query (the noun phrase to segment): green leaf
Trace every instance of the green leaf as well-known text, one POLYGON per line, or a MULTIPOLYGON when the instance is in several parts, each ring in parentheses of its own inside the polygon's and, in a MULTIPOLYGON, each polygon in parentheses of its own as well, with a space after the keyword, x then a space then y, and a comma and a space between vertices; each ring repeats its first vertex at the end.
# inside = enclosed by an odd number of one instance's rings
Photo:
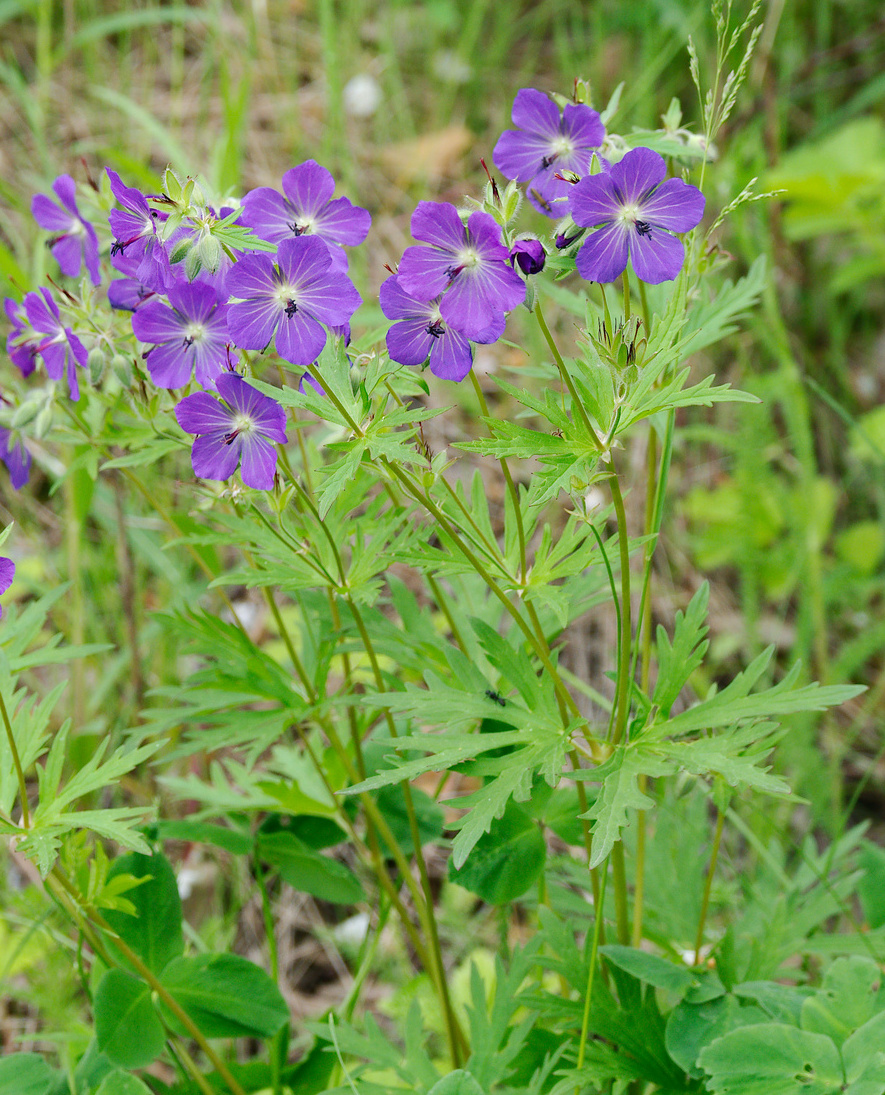
POLYGON ((603 785, 593 806, 582 816, 595 821, 592 832, 592 856, 589 865, 591 869, 605 860, 628 822, 628 810, 648 810, 654 806, 653 800, 638 788, 638 781, 640 774, 656 777, 671 774, 675 770, 672 762, 650 755, 635 747, 619 746, 605 763, 588 773, 588 778, 603 785))
POLYGON ((885 1090, 885 1012, 880 1012, 854 1032, 842 1045, 842 1054, 847 1084, 845 1090, 846 1095, 881 1095, 885 1090))
POLYGON ((296 891, 308 893, 323 900, 341 904, 354 904, 365 899, 365 893, 359 880, 348 867, 336 860, 316 852, 290 832, 281 830, 268 833, 260 833, 258 839, 258 850, 260 857, 278 869, 279 873, 296 891))
POLYGON ((802 1029, 826 1035, 839 1047, 856 1028, 861 1026, 885 1006, 885 993, 882 989, 882 973, 876 962, 869 958, 857 956, 836 959, 826 971, 821 988, 803 1003, 800 1024, 802 1029))
POLYGON ((58 1075, 40 1055, 31 1053, 18 1053, 0 1060, 0 1095, 46 1095, 58 1075))
POLYGON ((444 1077, 429 1090, 428 1095, 486 1095, 477 1081, 467 1070, 456 1070, 444 1077))
POLYGON ((742 1007, 734 996, 726 995, 698 1004, 691 1004, 684 1000, 679 1003, 669 1015, 666 1030, 666 1046, 673 1060, 688 1073, 697 1079, 703 1072, 697 1068, 698 1056, 703 1048, 731 1031, 743 1026, 764 1023, 767 1017, 761 1009, 754 1006, 742 1007))
POLYGON ((197 843, 207 843, 224 849, 238 855, 249 855, 254 845, 253 837, 247 832, 228 826, 206 822, 194 821, 188 819, 172 820, 161 819, 153 824, 151 829, 159 840, 176 840, 197 843))
POLYGON ((865 840, 860 848, 859 865, 864 874, 857 887, 858 895, 863 909, 865 920, 871 929, 876 929, 885 925, 885 850, 865 840))
POLYGON ((652 699, 664 716, 668 715, 674 702, 691 675, 701 664, 709 644, 705 638, 707 631, 706 620, 709 597, 709 584, 704 582, 695 594, 685 612, 676 611, 672 644, 663 627, 659 625, 657 632, 658 675, 652 699))
MULTIPOLYGON (((402 850, 409 856, 415 853, 404 793, 402 786, 396 785, 380 789, 376 797, 376 804, 402 850)), ((442 835, 444 824, 444 813, 442 807, 433 799, 419 788, 411 787, 410 792, 416 818, 420 841, 422 845, 438 840, 442 835)), ((386 849, 387 844, 381 839, 386 849)))
POLYGON ((701 982, 695 972, 683 966, 678 966, 665 959, 628 946, 609 944, 599 949, 614 964, 634 977, 657 988, 671 992, 683 994, 693 987, 699 986, 701 982))
POLYGON ((703 1049, 697 1062, 709 1075, 708 1086, 713 1095, 785 1095, 789 1092, 800 1091, 805 1095, 837 1095, 842 1091, 843 1073, 839 1052, 833 1042, 825 1036, 804 1031, 782 1024, 769 1023, 744 1027, 730 1032, 703 1049))
MULTIPOLYGON (((167 859, 160 852, 148 857, 137 852, 115 859, 108 874, 109 879, 122 875, 129 875, 146 881, 128 892, 127 897, 136 908, 135 917, 117 909, 107 909, 105 917, 112 928, 154 973, 160 973, 169 961, 182 954, 184 949, 181 904, 175 875, 167 859)), ((112 939, 108 944, 115 949, 112 939)), ((128 965, 124 956, 120 959, 128 965)))
POLYGON ((520 897, 534 885, 543 870, 546 857, 546 845, 538 825, 523 808, 510 801, 506 807, 502 817, 492 821, 489 831, 477 839, 462 867, 456 871, 454 858, 449 861, 448 878, 493 905, 503 905, 520 897))
POLYGON ((105 1077, 94 1095, 151 1095, 151 1091, 141 1080, 129 1073, 116 1071, 105 1077))
POLYGON ((150 1064, 163 1050, 165 1043, 165 1032, 151 1001, 151 993, 147 984, 123 970, 111 969, 104 974, 96 992, 93 1004, 95 1027, 98 1047, 113 1063, 125 1068, 143 1068, 150 1064))
MULTIPOLYGON (((273 980, 259 967, 239 956, 230 954, 202 955, 174 959, 162 973, 161 980, 164 986, 195 1023, 206 1037, 272 1037, 289 1019, 288 1007, 273 980)), ((186 1035, 178 1020, 164 1009, 170 1024, 186 1035)))

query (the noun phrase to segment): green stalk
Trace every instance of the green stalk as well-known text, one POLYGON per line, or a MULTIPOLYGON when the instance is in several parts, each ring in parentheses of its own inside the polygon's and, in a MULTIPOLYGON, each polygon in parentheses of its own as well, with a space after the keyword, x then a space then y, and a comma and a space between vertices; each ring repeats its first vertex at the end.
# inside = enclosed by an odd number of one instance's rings
POLYGON ((632 631, 629 546, 627 532, 627 522, 622 493, 612 458, 612 474, 608 480, 615 510, 618 529, 621 576, 621 599, 619 657, 616 707, 617 713, 612 741, 616 746, 625 738, 630 702, 631 639, 632 631))
POLYGON ((703 941, 704 928, 709 906, 712 883, 723 831, 725 816, 724 812, 717 808, 717 819, 712 852, 704 887, 701 912, 699 919, 695 942, 695 950, 694 965, 698 966, 700 962, 700 953, 703 941))
MULTIPOLYGON (((76 646, 83 645, 85 636, 83 591, 81 559, 82 525, 77 513, 74 477, 68 477, 64 484, 67 568, 71 582, 70 599, 71 625, 70 630, 72 644, 76 646)), ((71 667, 71 713, 74 726, 79 727, 85 723, 85 667, 82 658, 76 658, 71 667)))
MULTIPOLYGON (((49 876, 74 905, 75 919, 87 918, 98 928, 114 939, 115 946, 164 1004, 175 1016, 202 1051, 228 1087, 232 1095, 247 1095, 189 1015, 168 991, 154 973, 111 927, 96 909, 83 907, 77 890, 60 868, 56 865, 49 876)), ((99 953, 104 952, 103 960, 107 960, 107 952, 102 946, 99 953)))
POLYGON ((594 928, 583 1013, 580 1039, 578 1049, 577 1068, 582 1069, 589 1033, 589 1022, 595 973, 598 962, 598 953, 603 931, 603 919, 604 911, 603 906, 608 876, 608 870, 603 872, 598 900, 594 895, 594 928))
POLYGON ((26 782, 10 719, 1 690, 0 691, 0 710, 16 773, 19 786, 19 792, 22 808, 21 827, 27 830, 30 826, 29 808, 26 782))
POLYGON ((534 310, 539 326, 557 365, 561 377, 571 395, 573 410, 577 412, 588 435, 599 452, 604 452, 604 447, 590 421, 571 379, 562 357, 551 334, 541 309, 540 300, 536 298, 534 310))

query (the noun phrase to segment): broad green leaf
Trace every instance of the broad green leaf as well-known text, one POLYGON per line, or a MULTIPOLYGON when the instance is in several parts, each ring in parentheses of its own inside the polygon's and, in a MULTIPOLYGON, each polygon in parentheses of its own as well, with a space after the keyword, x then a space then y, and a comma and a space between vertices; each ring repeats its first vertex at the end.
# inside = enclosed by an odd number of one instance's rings
POLYGON ((761 1009, 754 1006, 741 1007, 738 999, 729 994, 698 1004, 691 1004, 683 1000, 673 1009, 668 1018, 666 1030, 666 1041, 667 1049, 674 1061, 688 1073, 697 1078, 703 1074, 697 1067, 698 1056, 703 1048, 724 1035, 742 1026, 764 1023, 767 1017, 761 1009))
POLYGON ((708 1088, 715 1095, 784 1095, 794 1091, 809 1095, 838 1095, 842 1091, 843 1071, 839 1053, 831 1039, 781 1024, 767 1023, 739 1028, 716 1040, 701 1051, 698 1062, 709 1076, 708 1088))
POLYGON ((46 1095, 56 1079, 57 1074, 40 1055, 31 1053, 17 1053, 0 1060, 0 1095, 46 1095))
POLYGON ((456 871, 454 859, 450 860, 448 878, 493 905, 503 905, 520 897, 534 885, 543 870, 546 857, 546 846, 539 826, 523 808, 510 801, 501 818, 492 821, 489 831, 478 838, 463 865, 456 871))
POLYGON ((444 1077, 429 1090, 428 1095, 486 1095, 475 1078, 466 1070, 456 1070, 444 1077))
POLYGON ((847 1038, 842 1047, 842 1054, 845 1071, 845 1077, 848 1082, 845 1092, 854 1095, 881 1095, 885 1090, 885 1012, 879 1012, 847 1038))
POLYGON ((802 1029, 826 1035, 839 1047, 853 1031, 864 1024, 885 1006, 885 993, 882 989, 882 971, 872 959, 859 956, 836 958, 826 971, 821 988, 803 1002, 800 1023, 802 1029))
MULTIPOLYGON (((149 880, 127 892, 127 898, 136 908, 136 916, 114 909, 106 910, 105 917, 112 928, 154 973, 160 973, 167 963, 183 953, 182 912, 176 877, 169 862, 160 852, 148 857, 137 852, 115 859, 108 873, 109 879, 122 874, 149 880)), ((128 965, 125 956, 121 956, 124 963, 128 965)), ((115 950, 112 939, 109 945, 115 950)))
POLYGON ((340 904, 353 904, 365 899, 365 893, 359 880, 348 867, 336 860, 316 852, 290 832, 278 831, 258 834, 258 851, 261 857, 277 869, 282 877, 297 891, 309 893, 321 899, 340 904))
POLYGON ((98 1048, 115 1064, 125 1068, 143 1068, 150 1064, 163 1050, 165 1043, 165 1033, 151 1000, 151 989, 142 981, 120 969, 111 969, 104 974, 96 992, 93 1005, 96 1034, 98 1048))
MULTIPOLYGON (((230 954, 205 954, 174 959, 160 975, 163 985, 207 1037, 272 1037, 289 1018, 288 1007, 273 980, 259 967, 239 956, 230 954)), ((186 1033, 177 1019, 169 1013, 165 1012, 171 1024, 182 1034, 186 1033)))
POLYGON ((105 1077, 94 1095, 151 1095, 151 1090, 139 1079, 130 1073, 116 1071, 105 1077))

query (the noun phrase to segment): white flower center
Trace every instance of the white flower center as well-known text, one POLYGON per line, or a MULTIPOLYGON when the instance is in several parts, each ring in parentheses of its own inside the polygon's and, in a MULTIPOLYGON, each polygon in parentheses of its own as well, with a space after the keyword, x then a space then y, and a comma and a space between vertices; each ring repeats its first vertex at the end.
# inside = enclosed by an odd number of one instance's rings
POLYGON ((457 259, 457 265, 463 269, 473 268, 481 263, 481 257, 477 251, 472 246, 468 246, 458 252, 457 259))
POLYGON ((632 226, 638 221, 642 219, 642 209, 637 203, 629 203, 621 206, 618 215, 617 220, 628 227, 632 226))
POLYGON ((251 418, 243 414, 237 414, 232 421, 232 432, 239 434, 246 434, 250 432, 255 428, 255 424, 251 418))
POLYGON ((201 340, 205 337, 206 333, 205 327, 201 323, 193 322, 185 327, 184 337, 186 342, 190 345, 201 340))
POLYGON ((548 158, 551 160, 558 157, 570 155, 574 150, 574 145, 571 139, 567 135, 562 135, 550 143, 550 152, 548 158))

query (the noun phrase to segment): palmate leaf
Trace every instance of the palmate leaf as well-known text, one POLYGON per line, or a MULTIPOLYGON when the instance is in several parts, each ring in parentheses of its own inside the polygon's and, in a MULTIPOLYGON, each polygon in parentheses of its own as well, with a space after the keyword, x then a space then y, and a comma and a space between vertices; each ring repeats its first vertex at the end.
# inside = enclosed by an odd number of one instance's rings
POLYGON ((677 611, 675 618, 672 644, 663 626, 657 628, 657 650, 658 674, 652 701, 666 717, 669 713, 673 703, 693 672, 701 664, 709 644, 705 638, 708 630, 706 619, 709 596, 709 585, 705 582, 693 597, 685 612, 677 611))

